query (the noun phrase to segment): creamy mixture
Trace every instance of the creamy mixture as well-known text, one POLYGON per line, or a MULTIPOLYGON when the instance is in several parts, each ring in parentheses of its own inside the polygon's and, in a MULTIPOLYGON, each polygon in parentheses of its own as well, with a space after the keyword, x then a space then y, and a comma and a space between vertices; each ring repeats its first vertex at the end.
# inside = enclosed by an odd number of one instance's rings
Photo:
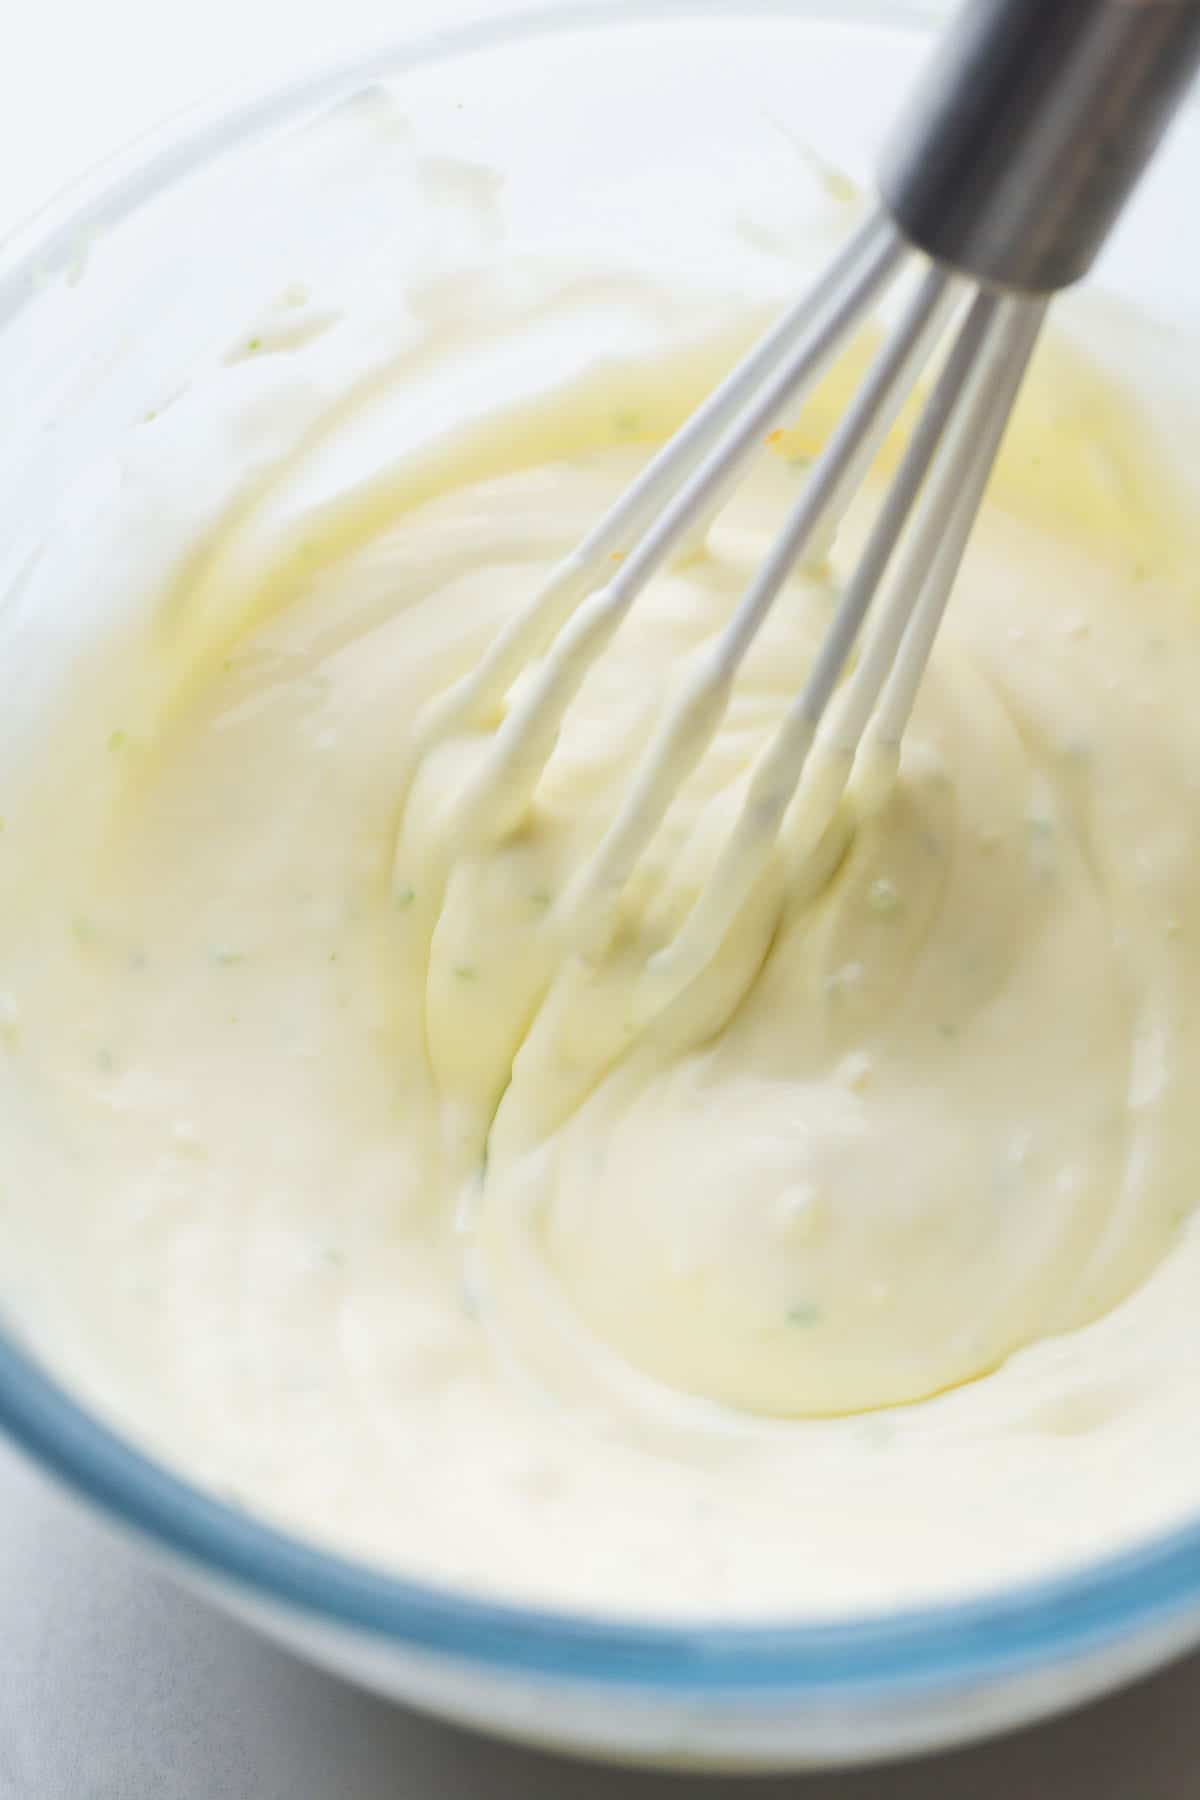
MULTIPOLYGON (((24 770, 27 832, 7 831, 1 1014, 6 1138, 0 1287, 13 1320, 75 1385, 202 1483, 317 1538, 416 1573, 540 1600, 642 1612, 840 1612, 982 1588, 1097 1553, 1181 1515, 1200 1499, 1200 1446, 1193 1431, 1200 1068, 1200 638, 1187 526, 1137 412, 1063 347, 1041 360, 921 693, 891 795, 870 818, 845 805, 814 850, 793 819, 715 957, 667 1004, 644 1005, 646 968, 676 938, 725 840, 756 758, 802 681, 857 543, 851 519, 826 564, 795 573, 743 668, 722 726, 603 923, 580 941, 570 887, 618 810, 653 731, 743 592, 837 408, 849 370, 773 440, 705 542, 654 581, 581 688, 542 779, 485 784, 499 728, 531 677, 477 725, 429 734, 421 723, 701 394, 731 346, 704 326, 686 350, 572 374, 393 463, 363 421, 413 377, 399 360, 293 430, 276 394, 268 454, 245 466, 281 357, 227 358, 219 379, 245 383, 237 436, 204 444, 226 483, 171 488, 171 458, 197 426, 182 406, 141 468, 146 512, 194 509, 195 527, 147 562, 148 623, 88 662, 90 705, 58 714, 43 776, 24 770)), ((425 356, 473 353, 491 307, 425 356)), ((566 290, 537 331, 612 297, 566 290)))

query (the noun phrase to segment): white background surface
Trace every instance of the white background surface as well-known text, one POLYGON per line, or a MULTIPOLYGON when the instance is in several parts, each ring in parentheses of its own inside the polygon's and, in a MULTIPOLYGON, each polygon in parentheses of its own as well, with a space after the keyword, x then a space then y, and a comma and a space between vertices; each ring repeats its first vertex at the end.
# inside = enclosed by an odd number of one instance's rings
MULTIPOLYGON (((407 1800, 514 1797, 524 1800, 752 1800, 786 1792, 796 1800, 1168 1800, 1193 1800, 1200 1786, 1200 1660, 1067 1721, 978 1750, 891 1771, 785 1781, 698 1781, 585 1769, 473 1739, 360 1696, 273 1650, 144 1569, 0 1447, 0 1800, 407 1800)), ((446 14, 431 0, 9 0, 0 68, 0 234, 81 170, 164 116, 213 91, 406 30, 446 14)), ((474 0, 473 12, 503 10, 497 0, 474 0)))

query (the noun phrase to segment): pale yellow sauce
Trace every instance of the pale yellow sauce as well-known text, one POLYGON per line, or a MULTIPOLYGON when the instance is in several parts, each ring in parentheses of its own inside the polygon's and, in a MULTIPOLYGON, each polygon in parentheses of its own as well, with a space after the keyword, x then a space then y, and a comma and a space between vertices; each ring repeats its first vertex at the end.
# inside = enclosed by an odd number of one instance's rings
POLYGON ((632 476, 661 426, 696 402, 717 350, 580 383, 449 441, 402 481, 320 487, 329 438, 234 496, 172 576, 158 619, 204 618, 187 654, 136 647, 146 711, 94 746, 116 795, 93 849, 28 863, 5 904, 16 957, 2 975, 7 1092, 21 1126, 3 1229, 8 1307, 56 1364, 151 1444, 246 1504, 406 1569, 557 1601, 656 1611, 840 1610, 985 1586, 1111 1547, 1200 1499, 1184 1366, 1200 1349, 1192 1291, 1200 1081, 1200 638, 1187 527, 1135 412, 1064 351, 1038 372, 921 693, 894 788, 869 820, 844 806, 814 853, 793 822, 709 966, 663 1010, 638 1006, 648 960, 672 942, 714 863, 757 757, 803 678, 858 538, 852 520, 826 568, 793 577, 741 671, 725 721, 597 933, 563 899, 616 814, 656 724, 743 592, 839 402, 839 382, 764 457, 699 553, 654 580, 582 686, 544 773, 516 807, 462 810, 501 720, 426 741, 415 726, 632 476))

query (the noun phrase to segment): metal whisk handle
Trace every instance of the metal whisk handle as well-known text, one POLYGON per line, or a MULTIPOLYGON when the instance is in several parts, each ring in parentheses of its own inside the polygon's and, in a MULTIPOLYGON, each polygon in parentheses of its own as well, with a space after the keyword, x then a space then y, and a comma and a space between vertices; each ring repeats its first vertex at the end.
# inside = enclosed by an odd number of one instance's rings
POLYGON ((901 120, 879 173, 882 198, 906 237, 923 251, 986 284, 1033 293, 1057 291, 1086 274, 1200 65, 1200 0, 968 0, 901 120))

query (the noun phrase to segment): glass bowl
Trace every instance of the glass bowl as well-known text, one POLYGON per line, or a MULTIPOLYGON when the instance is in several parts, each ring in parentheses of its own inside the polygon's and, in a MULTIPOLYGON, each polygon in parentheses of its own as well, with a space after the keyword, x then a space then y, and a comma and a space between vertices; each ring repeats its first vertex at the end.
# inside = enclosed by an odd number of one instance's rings
MULTIPOLYGON (((714 281, 735 232, 764 297, 789 293, 798 279, 788 240, 803 222, 798 164, 811 148, 851 176, 866 176, 879 132, 924 46, 930 9, 887 4, 654 4, 631 10, 616 0, 447 29, 173 124, 88 177, 0 248, 0 410, 10 424, 0 448, 0 781, 9 786, 54 691, 98 624, 79 595, 27 600, 40 545, 104 502, 104 471, 128 434, 171 405, 200 349, 237 332, 288 283, 335 288, 341 276, 488 265, 516 252, 598 253, 714 281), (484 163, 502 176, 504 229, 498 233, 473 174, 484 163), (442 177, 431 185, 413 172, 436 165, 442 177)), ((859 1761, 949 1744, 1062 1708, 1147 1670, 1200 1640, 1200 1521, 1069 1575, 931 1609, 765 1626, 602 1619, 469 1598, 330 1554, 222 1503, 155 1462, 65 1390, 14 1331, 0 1337, 0 1423, 31 1456, 186 1581, 296 1650, 373 1688, 459 1720, 568 1750, 690 1766, 800 1766, 859 1761)), ((1103 283, 1163 320, 1175 384, 1198 381, 1177 333, 1200 314, 1200 265, 1181 230, 1200 163, 1200 126, 1187 117, 1105 257, 1103 283)))

